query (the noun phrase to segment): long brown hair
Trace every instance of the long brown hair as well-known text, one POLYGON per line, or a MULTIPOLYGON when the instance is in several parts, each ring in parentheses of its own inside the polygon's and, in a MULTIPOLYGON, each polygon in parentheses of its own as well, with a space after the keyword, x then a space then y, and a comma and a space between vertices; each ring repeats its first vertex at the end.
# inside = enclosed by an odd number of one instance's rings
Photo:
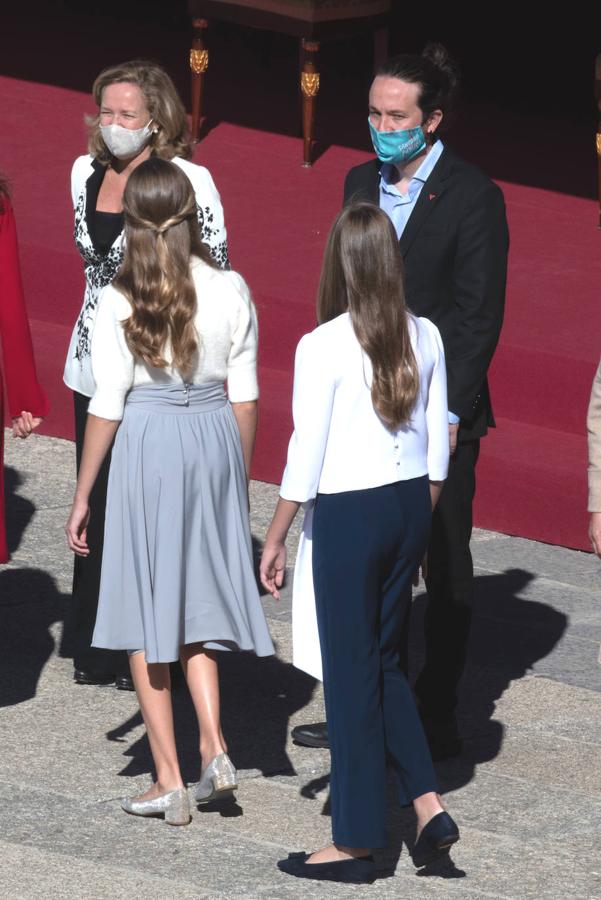
POLYGON ((136 167, 128 179, 123 197, 124 217, 124 261, 113 285, 128 298, 133 311, 123 325, 127 343, 132 353, 153 367, 164 368, 171 364, 183 374, 192 369, 198 350, 198 337, 194 325, 197 302, 195 287, 190 271, 190 258, 193 254, 213 268, 218 268, 200 238, 194 190, 188 178, 177 165, 157 157, 152 157, 136 167), (166 361, 165 352, 167 344, 171 352, 171 362, 166 361))
POLYGON ((388 429, 395 430, 409 421, 419 391, 419 371, 409 334, 409 317, 405 302, 403 282, 403 264, 395 231, 388 216, 372 203, 358 202, 349 205, 338 215, 331 229, 326 246, 317 299, 317 317, 320 325, 348 311, 359 343, 371 362, 373 370, 371 393, 375 410, 388 429))
MULTIPOLYGON (((143 95, 154 125, 159 129, 151 135, 150 144, 151 154, 166 159, 177 157, 189 159, 192 155, 192 151, 185 108, 169 75, 155 62, 144 60, 134 60, 102 70, 93 84, 92 93, 99 110, 104 89, 113 83, 130 83, 139 87, 143 95)), ((108 164, 112 157, 102 138, 99 125, 100 117, 98 112, 94 117, 88 117, 86 121, 90 129, 89 140, 89 153, 101 163, 108 164)))

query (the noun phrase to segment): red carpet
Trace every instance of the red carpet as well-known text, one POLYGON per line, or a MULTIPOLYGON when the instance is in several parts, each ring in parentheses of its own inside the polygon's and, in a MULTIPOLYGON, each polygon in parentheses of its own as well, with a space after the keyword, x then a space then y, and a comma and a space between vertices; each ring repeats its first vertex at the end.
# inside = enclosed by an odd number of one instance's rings
MULTIPOLYGON (((476 525, 586 550, 586 463, 585 414, 590 385, 601 348, 601 306, 598 301, 601 270, 595 202, 569 193, 519 185, 499 177, 507 201, 512 243, 505 329, 492 369, 492 392, 499 427, 482 442, 476 510, 476 525)), ((296 138, 223 122, 212 130, 197 150, 195 160, 209 166, 221 193, 230 240, 231 262, 249 281, 260 313, 261 420, 253 475, 277 483, 282 471, 291 425, 289 408, 294 348, 300 336, 314 325, 314 299, 325 235, 340 203, 344 173, 351 166, 368 158, 368 153, 331 144, 311 171, 300 168, 300 142, 296 138)), ((41 376, 51 395, 52 414, 44 426, 44 433, 72 438, 71 399, 60 378, 70 330, 82 300, 82 267, 72 242, 72 214, 69 198, 69 174, 73 159, 85 149, 83 114, 93 110, 87 94, 8 78, 0 78, 0 101, 3 117, 0 165, 12 180, 28 304, 41 376)), ((496 177, 520 169, 500 152, 481 159, 473 142, 467 148, 454 145, 496 177)), ((554 178, 550 161, 541 161, 549 178, 530 182, 561 185, 561 177, 554 178)), ((534 171, 533 140, 522 152, 530 171, 534 171)), ((549 146, 539 130, 540 146, 549 146)))

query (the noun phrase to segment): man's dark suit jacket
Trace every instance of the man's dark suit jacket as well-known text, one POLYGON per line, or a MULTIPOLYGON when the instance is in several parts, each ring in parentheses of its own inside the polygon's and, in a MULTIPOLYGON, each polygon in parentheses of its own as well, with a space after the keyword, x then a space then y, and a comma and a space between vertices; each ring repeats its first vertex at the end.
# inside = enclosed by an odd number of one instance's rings
MULTIPOLYGON (((499 337, 503 317, 508 245, 509 241, 502 191, 476 167, 462 160, 446 148, 423 187, 400 240, 400 246, 404 261, 407 304, 414 315, 430 318, 440 330, 446 355, 449 409, 460 417, 459 441, 481 438, 494 423, 486 374, 499 337)), ((380 162, 373 160, 349 170, 344 186, 344 204, 355 200, 367 200, 379 205, 380 162)))

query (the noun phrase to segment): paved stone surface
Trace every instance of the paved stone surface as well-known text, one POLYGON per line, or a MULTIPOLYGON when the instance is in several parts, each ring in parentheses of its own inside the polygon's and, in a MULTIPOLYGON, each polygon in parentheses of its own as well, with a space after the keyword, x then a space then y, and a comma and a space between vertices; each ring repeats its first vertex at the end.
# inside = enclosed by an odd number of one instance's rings
MULTIPOLYGON (((62 533, 73 489, 74 455, 70 442, 36 436, 25 443, 7 439, 7 481, 11 563, 0 568, 0 803, 5 811, 0 836, 0 897, 15 900, 145 897, 149 900, 200 898, 335 898, 348 896, 450 898, 601 898, 601 670, 596 661, 601 636, 600 565, 593 556, 483 531, 473 536, 478 607, 460 712, 467 745, 462 758, 439 765, 439 777, 450 808, 462 827, 462 838, 448 863, 416 875, 409 856, 415 822, 410 810, 389 810, 390 848, 377 856, 381 876, 374 886, 354 888, 291 880, 277 871, 274 861, 291 850, 313 848, 329 840, 329 754, 302 748, 290 743, 292 725, 323 718, 322 689, 291 666, 290 583, 279 604, 264 599, 278 653, 273 659, 257 660, 246 654, 225 656, 221 665, 223 720, 232 756, 241 773, 237 802, 198 810, 189 828, 169 828, 163 822, 124 816, 117 800, 148 785, 152 763, 134 694, 73 685, 69 652, 70 556, 62 533)), ((198 779, 197 730, 185 686, 177 685, 174 695, 175 718, 184 776, 190 783, 198 779)), ((274 485, 251 484, 252 521, 257 555, 278 494, 274 485)), ((421 628, 425 597, 416 593, 410 663, 417 671, 422 655, 421 628)), ((289 544, 293 559, 298 526, 289 544)))

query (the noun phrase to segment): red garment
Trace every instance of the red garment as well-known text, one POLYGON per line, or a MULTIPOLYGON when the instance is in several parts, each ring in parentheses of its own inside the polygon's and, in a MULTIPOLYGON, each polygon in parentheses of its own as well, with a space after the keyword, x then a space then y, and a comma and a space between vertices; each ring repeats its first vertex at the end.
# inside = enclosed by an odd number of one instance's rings
POLYGON ((11 418, 19 416, 23 410, 31 412, 34 416, 43 417, 48 413, 48 402, 45 394, 38 382, 35 367, 32 342, 25 305, 19 263, 15 219, 9 199, 4 195, 0 195, 0 310, 0 338, 2 345, 2 365, 0 369, 0 563, 8 561, 5 526, 4 507, 3 440, 4 435, 3 374, 8 398, 8 408, 11 418))

